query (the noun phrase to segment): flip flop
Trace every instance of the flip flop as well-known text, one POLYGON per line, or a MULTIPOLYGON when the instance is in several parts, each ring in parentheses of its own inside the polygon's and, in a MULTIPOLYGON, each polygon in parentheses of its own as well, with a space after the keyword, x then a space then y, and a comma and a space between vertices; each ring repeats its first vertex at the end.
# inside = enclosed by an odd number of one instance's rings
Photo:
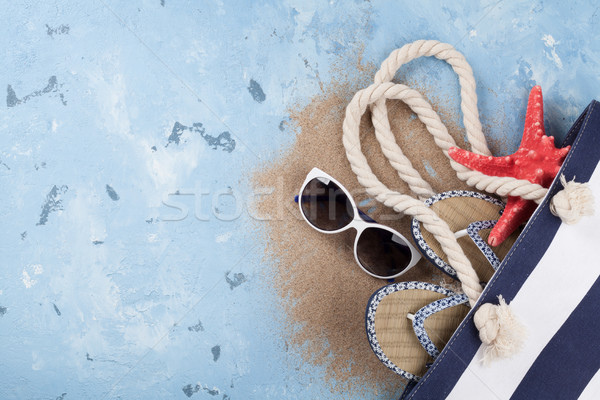
MULTIPOLYGON (((492 248, 487 243, 487 239, 491 230, 504 210, 505 203, 488 195, 476 192, 459 190, 446 192, 436 195, 426 200, 425 204, 435 210, 439 217, 446 221, 452 231, 456 233, 458 242, 471 262, 481 282, 488 282, 518 237, 519 232, 514 232, 500 245, 492 248)), ((416 244, 424 256, 438 268, 453 278, 458 279, 456 272, 448 263, 447 257, 438 242, 433 235, 424 229, 418 220, 412 219, 412 234, 416 244)))
POLYGON ((382 287, 372 295, 368 303, 366 313, 366 329, 369 342, 376 356, 390 369, 409 380, 419 379, 439 354, 470 309, 467 296, 433 284, 422 282, 399 282, 382 287))

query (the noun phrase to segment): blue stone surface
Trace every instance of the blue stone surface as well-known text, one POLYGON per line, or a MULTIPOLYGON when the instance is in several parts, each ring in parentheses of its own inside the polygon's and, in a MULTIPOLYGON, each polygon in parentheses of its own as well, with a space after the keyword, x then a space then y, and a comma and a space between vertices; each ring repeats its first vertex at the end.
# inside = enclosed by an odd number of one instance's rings
MULTIPOLYGON (((437 2, 333 1, 202 2, 167 0, 5 1, 0 16, 0 88, 6 88, 6 103, 0 104, 0 214, 3 224, 0 245, 0 399, 151 399, 184 398, 245 399, 337 399, 390 398, 396 394, 377 392, 334 393, 323 379, 324 369, 303 364, 300 355, 287 348, 281 333, 282 311, 272 293, 265 291, 263 249, 249 211, 249 172, 293 144, 295 132, 283 125, 292 104, 306 104, 336 77, 335 61, 360 49, 364 61, 379 64, 392 50, 416 39, 436 39, 452 44, 467 56, 476 76, 481 117, 497 155, 514 151, 520 141, 528 92, 534 83, 543 87, 547 133, 560 138, 600 88, 599 8, 589 2, 502 2, 486 0, 440 7, 437 2)), ((457 79, 447 64, 424 58, 407 65, 401 74, 429 86, 432 103, 444 103, 458 113, 457 79)))

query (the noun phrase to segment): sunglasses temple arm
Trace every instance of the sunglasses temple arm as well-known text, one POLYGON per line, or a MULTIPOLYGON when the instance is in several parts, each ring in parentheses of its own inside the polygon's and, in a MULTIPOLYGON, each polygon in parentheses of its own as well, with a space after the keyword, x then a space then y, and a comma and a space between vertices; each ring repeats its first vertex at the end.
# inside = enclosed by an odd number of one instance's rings
POLYGON ((377 223, 376 222, 376 221, 359 209, 357 207, 358 212, 360 217, 367 222, 377 223))

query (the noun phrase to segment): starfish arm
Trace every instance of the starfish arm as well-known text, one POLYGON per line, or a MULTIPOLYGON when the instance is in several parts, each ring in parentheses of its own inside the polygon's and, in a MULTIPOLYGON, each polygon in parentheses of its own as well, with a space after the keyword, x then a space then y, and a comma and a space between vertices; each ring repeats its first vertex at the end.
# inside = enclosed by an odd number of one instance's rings
POLYGON ((541 87, 538 84, 531 89, 528 101, 523 136, 520 147, 522 147, 530 149, 536 145, 541 137, 546 135, 545 134, 543 115, 543 100, 541 87))
POLYGON ((488 243, 492 246, 498 246, 523 223, 527 221, 533 213, 537 206, 535 202, 530 200, 525 200, 519 197, 509 196, 503 213, 501 217, 490 233, 488 239, 488 243))
POLYGON ((455 161, 473 170, 476 170, 490 176, 497 176, 501 177, 514 175, 514 157, 510 156, 500 157, 486 156, 477 154, 455 147, 451 147, 448 151, 449 156, 455 161))
POLYGON ((566 157, 572 146, 568 145, 559 149, 558 148, 559 161, 562 163, 566 157))

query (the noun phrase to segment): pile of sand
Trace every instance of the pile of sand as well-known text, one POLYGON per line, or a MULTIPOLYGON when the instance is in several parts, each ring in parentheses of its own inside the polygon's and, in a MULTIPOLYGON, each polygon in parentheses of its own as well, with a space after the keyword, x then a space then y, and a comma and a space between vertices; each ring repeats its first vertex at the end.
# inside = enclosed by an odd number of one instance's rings
MULTIPOLYGON (((410 219, 399 215, 374 200, 370 201, 351 170, 342 143, 342 125, 346 106, 356 91, 369 85, 377 68, 373 65, 362 65, 358 56, 355 65, 358 72, 352 75, 352 81, 337 81, 323 86, 324 93, 313 98, 309 105, 291 108, 287 129, 295 129, 297 133, 295 145, 273 162, 254 172, 253 183, 256 187, 274 187, 274 194, 262 197, 257 212, 261 215, 271 215, 271 220, 261 222, 260 229, 270 267, 267 287, 275 289, 285 311, 287 329, 283 333, 288 343, 302 353, 306 362, 326 367, 331 382, 335 382, 336 390, 353 391, 365 386, 397 394, 404 385, 404 380, 383 365, 373 353, 366 338, 364 312, 370 295, 388 282, 370 277, 356 264, 353 254, 354 230, 334 235, 325 235, 314 230, 300 217, 297 205, 293 201, 308 172, 316 166, 333 176, 349 189, 362 209, 379 222, 391 226, 410 239, 410 219)), ((468 188, 465 184, 457 179, 448 162, 422 124, 405 104, 398 101, 389 101, 388 106, 391 125, 398 143, 423 177, 428 180, 436 192, 468 188)), ((410 193, 383 155, 374 135, 368 112, 361 125, 362 148, 374 172, 388 186, 404 193, 410 193)), ((400 280, 418 280, 440 283, 452 282, 426 261, 422 261, 400 280)), ((460 147, 465 147, 462 131, 455 123, 447 128, 460 147)), ((444 121, 457 121, 458 117, 432 103, 444 121)), ((408 83, 427 97, 427 88, 408 83)))

